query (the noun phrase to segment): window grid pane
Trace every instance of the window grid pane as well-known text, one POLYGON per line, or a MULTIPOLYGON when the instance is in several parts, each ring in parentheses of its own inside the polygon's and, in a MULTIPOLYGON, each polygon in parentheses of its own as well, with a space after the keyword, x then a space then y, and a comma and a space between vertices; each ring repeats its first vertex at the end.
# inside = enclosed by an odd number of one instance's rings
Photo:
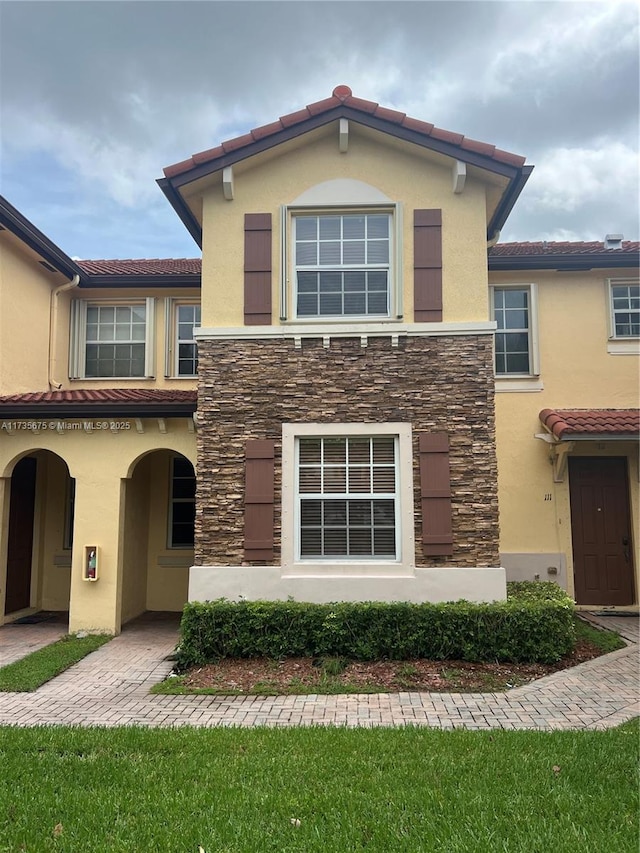
POLYGON ((196 486, 195 473, 191 464, 187 459, 180 457, 174 457, 171 461, 169 547, 193 548, 194 544, 195 516, 195 496, 196 486))
POLYGON ((531 374, 530 344, 530 296, 529 289, 503 288, 494 288, 494 319, 497 325, 495 340, 495 374, 531 374))
POLYGON ((611 289, 612 293, 614 326, 615 337, 640 337, 640 285, 613 285, 611 289))
POLYGON ((300 438, 298 444, 298 475, 300 554, 302 558, 396 558, 396 522, 397 482, 396 441, 391 435, 372 438, 300 438))
POLYGON ((145 371, 146 305, 137 306, 88 306, 85 333, 86 342, 85 357, 85 375, 92 378, 107 377, 143 377, 145 371))
POLYGON ((320 216, 299 216, 295 218, 296 227, 295 248, 297 317, 327 316, 389 316, 390 218, 389 214, 345 214, 320 216))
POLYGON ((201 305, 178 305, 176 313, 177 368, 177 375, 182 376, 196 376, 198 364, 197 349, 197 344, 194 337, 194 328, 200 325, 201 319, 201 305))

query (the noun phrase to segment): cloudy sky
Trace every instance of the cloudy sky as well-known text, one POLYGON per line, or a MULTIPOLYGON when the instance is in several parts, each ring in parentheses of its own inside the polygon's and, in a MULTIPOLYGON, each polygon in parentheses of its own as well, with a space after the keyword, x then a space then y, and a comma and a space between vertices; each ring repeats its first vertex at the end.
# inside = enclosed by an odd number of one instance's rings
POLYGON ((170 0, 39 2, 0 0, 0 192, 66 252, 80 258, 195 257, 199 251, 155 183, 165 166, 331 94, 336 84, 348 84, 356 95, 527 157, 536 169, 502 233, 502 240, 602 239, 606 233, 623 233, 626 239, 638 239, 638 198, 639 14, 636 2, 485 2, 367 2, 269 2, 170 0))

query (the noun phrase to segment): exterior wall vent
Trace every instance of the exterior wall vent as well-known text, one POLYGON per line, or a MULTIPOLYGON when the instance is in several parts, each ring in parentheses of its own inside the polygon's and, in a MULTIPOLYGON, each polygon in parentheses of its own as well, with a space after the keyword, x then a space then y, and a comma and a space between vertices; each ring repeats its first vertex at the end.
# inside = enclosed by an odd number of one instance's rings
POLYGON ((622 242, 624 238, 622 234, 606 234, 604 242, 604 248, 608 250, 618 250, 622 248, 622 242))

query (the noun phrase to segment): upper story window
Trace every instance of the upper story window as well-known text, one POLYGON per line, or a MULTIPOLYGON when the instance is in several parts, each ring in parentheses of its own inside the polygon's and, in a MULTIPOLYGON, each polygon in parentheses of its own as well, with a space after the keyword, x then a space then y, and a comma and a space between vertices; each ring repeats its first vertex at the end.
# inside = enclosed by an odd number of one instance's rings
POLYGON ((391 292, 392 216, 384 212, 350 212, 314 215, 296 214, 293 218, 295 285, 294 299, 297 318, 389 317, 391 312, 391 292))
POLYGON ((508 285, 491 288, 493 317, 497 325, 495 340, 495 371, 497 376, 529 376, 538 374, 537 358, 535 289, 533 285, 508 285))
POLYGON ((125 301, 95 301, 77 300, 72 301, 71 330, 70 378, 132 378, 153 376, 153 338, 154 298, 125 301))
POLYGON ((194 328, 200 325, 201 319, 201 310, 200 305, 192 304, 178 304, 177 309, 176 326, 177 360, 177 376, 195 376, 197 372, 197 346, 194 336, 194 328))
POLYGON ((637 280, 615 279, 609 279, 610 293, 611 319, 612 337, 617 338, 635 338, 640 337, 640 284, 637 280))
POLYGON ((89 305, 86 314, 86 342, 85 377, 135 377, 144 376, 145 361, 146 305, 116 306, 89 305))

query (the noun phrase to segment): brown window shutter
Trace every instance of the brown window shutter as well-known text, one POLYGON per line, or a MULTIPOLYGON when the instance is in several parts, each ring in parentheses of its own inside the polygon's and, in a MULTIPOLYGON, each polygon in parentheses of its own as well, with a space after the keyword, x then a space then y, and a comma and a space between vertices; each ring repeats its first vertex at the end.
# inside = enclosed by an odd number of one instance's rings
POLYGON ((244 249, 244 325, 270 325, 272 321, 272 217, 270 213, 264 214, 245 214, 244 231, 245 244, 244 249))
POLYGON ((439 209, 427 210, 414 210, 414 322, 441 322, 443 306, 442 301, 442 215, 439 209))
POLYGON ((274 556, 274 468, 275 442, 270 440, 250 440, 245 443, 245 508, 244 553, 245 560, 258 561, 272 561, 274 556))
POLYGON ((449 455, 449 441, 447 433, 421 434, 419 442, 423 555, 428 556, 448 556, 453 554, 451 494, 449 455))

